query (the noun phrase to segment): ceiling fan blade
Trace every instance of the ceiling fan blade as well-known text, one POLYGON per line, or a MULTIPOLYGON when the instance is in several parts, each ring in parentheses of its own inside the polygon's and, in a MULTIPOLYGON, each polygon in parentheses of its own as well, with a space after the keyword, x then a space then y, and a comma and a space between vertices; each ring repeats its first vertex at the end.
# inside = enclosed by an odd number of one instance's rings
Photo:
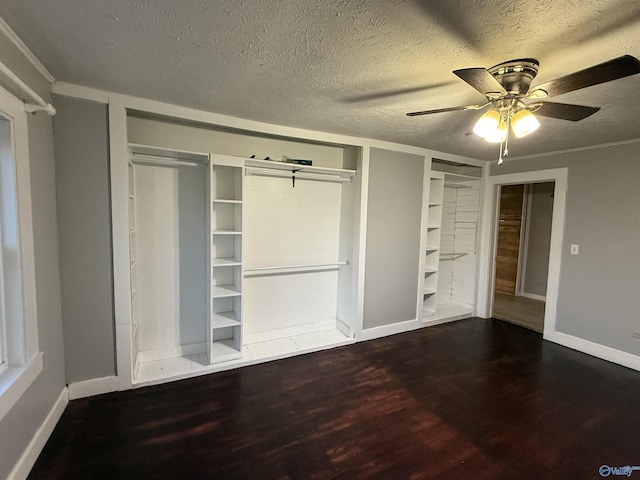
POLYGON ((551 102, 540 102, 540 108, 534 111, 536 115, 572 121, 579 121, 592 115, 601 109, 598 107, 592 107, 570 104, 551 102))
POLYGON ((476 110, 482 108, 482 106, 476 105, 469 105, 467 106, 463 106, 443 108, 439 109, 412 112, 405 114, 408 116, 418 116, 431 114, 457 111, 466 110, 476 110))
POLYGON ((500 95, 506 94, 507 92, 504 88, 488 70, 483 68, 470 68, 466 69, 454 70, 453 73, 485 96, 490 93, 494 93, 500 95))
POLYGON ((640 73, 640 61, 636 58, 630 55, 625 55, 594 66, 593 66, 536 86, 530 89, 528 95, 538 90, 543 90, 550 96, 560 95, 566 93, 587 87, 607 82, 640 73))

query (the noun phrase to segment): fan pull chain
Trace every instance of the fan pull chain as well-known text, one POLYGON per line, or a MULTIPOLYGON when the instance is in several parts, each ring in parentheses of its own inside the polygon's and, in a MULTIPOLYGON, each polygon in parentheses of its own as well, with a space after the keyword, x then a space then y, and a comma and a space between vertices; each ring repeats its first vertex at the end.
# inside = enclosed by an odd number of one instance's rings
POLYGON ((504 161, 504 157, 506 157, 509 155, 508 148, 509 133, 511 126, 511 112, 509 108, 506 117, 506 123, 505 138, 500 140, 500 150, 499 154, 498 165, 502 165, 504 161))

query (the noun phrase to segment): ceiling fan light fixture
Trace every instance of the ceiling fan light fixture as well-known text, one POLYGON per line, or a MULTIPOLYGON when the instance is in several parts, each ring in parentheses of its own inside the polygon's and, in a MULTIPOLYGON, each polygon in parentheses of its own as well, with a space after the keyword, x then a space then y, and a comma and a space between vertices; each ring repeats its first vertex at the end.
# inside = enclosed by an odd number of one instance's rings
POLYGON ((520 110, 511 116, 511 125, 514 133, 517 138, 521 138, 533 132, 539 128, 540 124, 536 117, 532 113, 527 110, 520 110))
POLYGON ((500 113, 495 110, 489 110, 481 116, 474 126, 472 131, 477 135, 484 138, 488 135, 495 134, 498 130, 500 123, 501 118, 500 113))
POLYGON ((501 122, 498 127, 491 131, 486 133, 483 138, 486 141, 490 143, 500 143, 504 141, 507 137, 507 122, 501 122))

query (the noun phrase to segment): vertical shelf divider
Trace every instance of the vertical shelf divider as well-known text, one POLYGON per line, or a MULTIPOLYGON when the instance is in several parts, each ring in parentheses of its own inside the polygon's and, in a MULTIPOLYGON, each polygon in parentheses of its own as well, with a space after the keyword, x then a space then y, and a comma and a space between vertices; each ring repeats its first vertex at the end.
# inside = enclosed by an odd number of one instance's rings
POLYGON ((209 322, 207 337, 209 360, 210 364, 241 358, 242 354, 242 291, 243 269, 242 261, 243 187, 244 159, 237 157, 211 154, 210 159, 210 214, 209 218, 210 250, 208 270, 211 295, 208 314, 209 322))
POLYGON ((436 310, 436 298, 437 294, 439 262, 444 196, 444 173, 431 171, 429 181, 429 193, 426 207, 428 211, 427 215, 426 250, 424 254, 426 255, 424 273, 423 308, 423 319, 427 320, 435 314, 436 310))

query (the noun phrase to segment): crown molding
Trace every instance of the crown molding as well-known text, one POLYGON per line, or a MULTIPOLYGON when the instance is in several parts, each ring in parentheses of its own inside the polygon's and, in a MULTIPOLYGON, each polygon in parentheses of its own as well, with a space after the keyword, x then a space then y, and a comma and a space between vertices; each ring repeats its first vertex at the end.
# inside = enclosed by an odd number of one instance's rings
POLYGON ((1 31, 25 57, 34 67, 49 83, 53 83, 55 79, 53 76, 26 45, 0 16, 0 33, 1 31))
POLYGON ((538 158, 541 157, 554 156, 569 153, 579 152, 599 149, 624 145, 636 143, 640 143, 640 138, 636 139, 633 139, 607 143, 566 149, 527 155, 509 157, 505 158, 505 162, 510 161, 514 161, 538 158))

